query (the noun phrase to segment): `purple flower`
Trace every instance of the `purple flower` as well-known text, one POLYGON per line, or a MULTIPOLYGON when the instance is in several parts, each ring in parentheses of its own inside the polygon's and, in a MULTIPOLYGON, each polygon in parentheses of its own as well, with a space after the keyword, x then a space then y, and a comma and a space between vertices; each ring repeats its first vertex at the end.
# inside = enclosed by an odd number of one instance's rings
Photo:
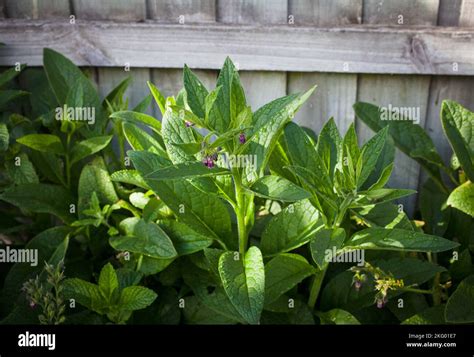
POLYGON ((31 307, 32 309, 36 307, 36 305, 34 301, 31 301, 29 305, 30 305, 30 309, 31 307))
POLYGON ((187 120, 185 120, 185 126, 188 127, 194 126, 194 123, 191 122, 187 120))
POLYGON ((385 305, 387 301, 386 298, 377 298, 376 302, 377 308, 382 309, 385 305))
POLYGON ((358 291, 359 291, 362 286, 362 282, 358 280, 356 280, 354 284, 355 290, 358 291))
POLYGON ((243 144, 246 142, 246 137, 244 133, 240 133, 239 138, 240 143, 243 144))
POLYGON ((210 169, 214 167, 214 162, 211 156, 207 156, 205 157, 204 157, 202 161, 204 165, 208 167, 210 169))

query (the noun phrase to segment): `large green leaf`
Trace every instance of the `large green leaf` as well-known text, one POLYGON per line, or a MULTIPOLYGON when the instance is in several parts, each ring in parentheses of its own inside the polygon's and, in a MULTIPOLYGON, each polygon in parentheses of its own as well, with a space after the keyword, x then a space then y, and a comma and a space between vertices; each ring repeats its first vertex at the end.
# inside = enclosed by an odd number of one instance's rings
POLYGON ((426 233, 443 236, 448 226, 451 210, 446 207, 446 202, 448 198, 448 193, 441 191, 434 181, 432 179, 428 179, 423 185, 419 197, 419 204, 422 218, 425 223, 424 229, 426 233))
POLYGON ((163 259, 168 259, 176 257, 177 253, 170 238, 168 236, 156 223, 152 222, 148 223, 141 219, 135 218, 128 218, 127 220, 133 221, 133 227, 129 235, 123 236, 113 236, 109 238, 110 245, 115 249, 121 251, 127 251, 144 255, 149 257, 163 259))
POLYGON ((58 217, 67 223, 71 223, 74 219, 74 217, 70 212, 70 205, 74 203, 75 199, 70 194, 67 190, 60 186, 38 183, 32 183, 30 184, 18 185, 7 189, 0 195, 0 199, 26 210, 39 213, 49 213, 58 217))
MULTIPOLYGON (((183 179, 168 181, 145 180, 147 184, 176 215, 179 221, 184 223, 197 232, 205 236, 215 239, 228 246, 235 246, 231 226, 231 221, 229 212, 224 204, 218 197, 202 192, 191 184, 190 181, 183 179)), ((167 161, 152 153, 143 151, 141 152, 128 152, 135 166, 142 176, 145 177, 150 173, 169 164, 167 161)))
POLYGON ((127 122, 123 122, 122 126, 124 134, 131 147, 135 150, 147 150, 154 149, 161 155, 165 157, 167 155, 164 149, 160 143, 152 136, 145 131, 134 124, 127 122))
POLYGON ((121 293, 119 304, 121 309, 128 311, 133 311, 143 309, 147 307, 153 303, 157 297, 157 294, 152 290, 145 287, 139 286, 129 286, 124 289, 121 293))
POLYGON ((263 106, 254 113, 253 120, 253 126, 250 140, 245 153, 251 155, 256 155, 257 161, 256 173, 250 167, 246 167, 247 180, 251 182, 260 176, 263 172, 269 159, 271 152, 278 141, 278 139, 285 125, 292 119, 299 108, 308 98, 314 91, 316 87, 313 87, 306 92, 301 94, 295 94, 277 99, 263 106))
POLYGON ((43 52, 43 56, 44 68, 51 88, 57 98, 58 104, 63 105, 66 101, 67 96, 74 87, 81 86, 83 91, 82 105, 88 107, 95 107, 95 126, 92 132, 99 133, 104 129, 106 121, 102 113, 102 106, 96 89, 88 78, 82 73, 80 69, 76 66, 68 59, 59 53, 53 50, 45 48, 43 52))
POLYGON ((303 200, 288 206, 270 220, 262 234, 261 241, 261 250, 267 256, 290 251, 308 242, 314 233, 322 223, 318 221, 318 212, 311 204, 308 200, 303 200))
POLYGON ((98 282, 99 288, 101 292, 107 301, 112 302, 115 296, 117 296, 119 285, 117 275, 111 263, 107 263, 101 270, 98 282))
POLYGON ((153 129, 156 133, 161 133, 161 122, 153 117, 144 113, 137 112, 133 111, 119 111, 111 114, 111 117, 122 120, 131 124, 144 124, 148 126, 153 129))
POLYGON ((0 152, 3 152, 7 150, 9 146, 9 137, 10 139, 8 128, 6 124, 4 123, 0 123, 0 152))
POLYGON ((183 71, 183 77, 184 87, 186 91, 187 97, 187 102, 193 113, 200 118, 205 118, 205 102, 208 92, 204 85, 190 69, 186 64, 183 71))
POLYGON ((443 127, 455 154, 468 178, 472 181, 474 181, 474 114, 454 101, 446 100, 442 102, 441 115, 441 120, 443 127))
POLYGON ((359 188, 363 185, 375 168, 378 161, 380 155, 384 147, 387 135, 388 128, 386 127, 379 132, 372 138, 362 147, 361 158, 361 162, 362 166, 360 172, 360 174, 357 179, 357 187, 359 188))
POLYGON ((145 180, 153 181, 181 179, 186 178, 201 177, 221 175, 226 175, 230 174, 230 171, 226 169, 218 167, 208 168, 199 162, 184 162, 178 164, 167 166, 159 169, 144 176, 145 180))
POLYGON ((311 239, 310 247, 311 251, 312 258, 319 268, 320 270, 324 270, 327 266, 331 259, 335 258, 333 253, 338 251, 342 246, 344 242, 346 235, 344 229, 340 228, 333 229, 322 229, 317 232, 311 239))
POLYGON ((70 163, 71 165, 83 159, 100 151, 104 148, 111 142, 112 136, 98 136, 96 137, 90 138, 79 142, 74 145, 70 153, 71 157, 70 163))
POLYGON ((342 139, 339 132, 337 127, 333 118, 330 118, 330 120, 326 122, 321 130, 318 140, 316 149, 319 156, 324 164, 326 171, 332 179, 335 168, 337 164, 340 160, 342 139))
POLYGON ((170 109, 167 109, 164 114, 162 122, 162 134, 168 155, 173 164, 177 164, 189 161, 195 161, 195 157, 187 153, 185 149, 178 145, 181 144, 195 143, 196 141, 193 134, 193 129, 190 127, 186 127, 184 119, 180 117, 179 113, 170 109))
POLYGON ((17 139, 17 143, 18 142, 26 146, 38 151, 56 154, 64 154, 64 149, 62 144, 60 138, 54 135, 50 134, 29 134, 17 139))
POLYGON ((471 275, 462 281, 454 292, 449 299, 446 307, 445 314, 447 322, 456 323, 474 323, 474 275, 471 275))
POLYGON ((20 153, 14 160, 10 160, 5 162, 5 168, 12 182, 17 185, 32 183, 39 183, 39 179, 35 169, 33 165, 26 154, 20 153), (20 164, 17 166, 15 161, 19 159, 20 164))
POLYGON ((219 272, 226 293, 234 307, 245 320, 251 324, 258 324, 264 303, 265 289, 265 272, 262 255, 260 251, 256 246, 251 246, 244 256, 235 252, 228 251, 221 255, 219 261, 219 272))
POLYGON ((358 102, 353 106, 357 117, 370 127, 374 131, 378 132, 386 126, 389 126, 389 134, 394 140, 396 145, 401 151, 410 156, 426 169, 435 179, 440 180, 440 176, 439 167, 444 165, 441 158, 437 152, 432 141, 420 125, 416 124, 408 120, 388 121, 381 118, 382 112, 379 107, 368 103, 358 102))
POLYGON ((102 295, 98 285, 76 278, 72 278, 70 279, 66 279, 63 283, 64 294, 65 298, 69 299, 73 299, 80 304, 89 309, 98 312, 102 312, 102 310, 106 308, 107 302, 102 295))
POLYGON ((165 221, 160 221, 159 224, 168 235, 171 239, 179 255, 185 255, 194 253, 204 249, 208 247, 212 244, 213 240, 210 238, 196 232, 186 225, 177 221, 173 220, 167 220, 165 221))
POLYGON ((288 180, 278 176, 268 175, 262 177, 256 181, 250 186, 250 190, 252 191, 257 195, 269 199, 282 201, 293 202, 311 197, 311 194, 288 180))
POLYGON ((95 192, 101 204, 112 204, 119 200, 116 193, 105 164, 104 160, 100 157, 97 157, 84 167, 79 178, 78 191, 78 206, 80 215, 84 209, 89 207, 92 194, 95 192))
POLYGON ((321 312, 317 313, 317 314, 321 321, 322 326, 323 325, 359 325, 360 323, 353 315, 346 311, 341 309, 333 309, 326 312, 321 312))
POLYGON ((474 217, 474 184, 470 181, 466 181, 465 183, 458 187, 453 191, 452 191, 447 200, 447 204, 473 217, 474 217))
POLYGON ((362 208, 356 208, 351 211, 367 225, 371 227, 397 228, 409 230, 413 230, 412 225, 406 214, 394 204, 386 202, 379 204, 366 206, 362 208))
POLYGON ((270 304, 278 299, 282 295, 294 287, 303 280, 314 273, 314 267, 309 264, 305 258, 297 254, 290 254, 286 253, 278 255, 269 261, 265 266, 265 304, 270 304))
POLYGON ((443 238, 418 232, 401 229, 368 228, 355 233, 344 246, 344 250, 361 249, 389 250, 402 251, 439 252, 456 248, 459 244, 443 238))

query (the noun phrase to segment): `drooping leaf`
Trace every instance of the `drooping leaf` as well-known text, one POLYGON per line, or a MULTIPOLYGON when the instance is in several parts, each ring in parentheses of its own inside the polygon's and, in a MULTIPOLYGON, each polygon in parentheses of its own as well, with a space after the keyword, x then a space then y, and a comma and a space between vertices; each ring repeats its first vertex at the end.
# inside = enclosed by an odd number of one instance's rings
POLYGON ((474 323, 474 275, 471 275, 462 281, 447 302, 445 314, 447 322, 454 323, 474 323))
POLYGON ((161 134, 161 122, 153 117, 144 113, 133 111, 119 111, 111 114, 111 118, 114 118, 122 120, 131 124, 144 124, 148 126, 153 129, 156 133, 161 134))

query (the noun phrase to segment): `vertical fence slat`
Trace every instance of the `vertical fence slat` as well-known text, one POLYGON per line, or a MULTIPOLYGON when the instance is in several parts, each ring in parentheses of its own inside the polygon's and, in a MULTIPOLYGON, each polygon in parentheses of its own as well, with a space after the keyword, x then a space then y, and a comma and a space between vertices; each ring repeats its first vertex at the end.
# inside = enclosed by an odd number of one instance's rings
POLYGON ((322 27, 325 26, 332 26, 354 24, 361 23, 362 9, 362 0, 289 0, 289 16, 293 15, 295 25, 313 25, 322 27))
POLYGON ((91 20, 106 20, 129 21, 138 21, 146 19, 146 0, 99 0, 101 1, 93 0, 73 0, 73 5, 74 11, 78 19, 91 20))
POLYGON ((160 22, 169 23, 180 23, 189 23, 214 22, 216 10, 215 5, 215 0, 148 0, 148 7, 149 17, 160 22))
POLYGON ((395 25, 436 25, 438 16, 439 0, 395 0, 364 0, 363 17, 363 23, 368 24, 395 25))
MULTIPOLYGON (((179 22, 180 16, 184 16, 184 23, 192 22, 197 23, 215 22, 216 18, 216 4, 215 0, 181 0, 177 1, 167 0, 148 0, 148 17, 153 20, 166 23, 179 22)), ((183 87, 182 69, 151 69, 151 80, 162 92, 166 96, 176 95, 183 87)), ((200 79, 209 91, 215 87, 216 77, 216 71, 208 70, 199 70, 193 69, 193 71, 200 79)), ((161 118, 161 114, 155 103, 153 105, 155 117, 161 118)))
MULTIPOLYGON (((446 164, 448 164, 452 154, 452 149, 444 134, 440 120, 440 110, 443 99, 449 99, 457 101, 471 110, 474 110, 474 77, 455 76, 455 64, 453 64, 453 76, 439 76, 433 77, 430 90, 427 118, 425 125, 425 129, 433 140, 438 151, 446 164)), ((474 0, 440 0, 440 15, 438 19, 438 26, 474 26, 474 0)), ((422 171, 420 185, 427 179, 428 175, 422 171)))
MULTIPOLYGON (((319 85, 315 93, 300 110, 294 119, 299 123, 312 129, 317 133, 329 118, 333 116, 341 132, 345 132, 354 118, 352 107, 356 99, 357 81, 357 74, 317 73, 289 73, 288 78, 288 91, 292 93, 306 90, 315 84, 319 85)), ((362 6, 362 1, 330 0, 309 1, 289 0, 290 13, 294 18, 295 24, 322 26, 344 25, 350 23, 360 23, 362 6)), ((350 59, 348 58, 347 66, 350 66, 350 59)))
MULTIPOLYGON (((287 0, 244 0, 240 1, 224 0, 217 0, 217 21, 227 23, 263 25, 269 24, 278 25, 276 24, 286 25, 287 21, 287 0)), ((270 101, 286 94, 286 73, 254 71, 248 72, 240 72, 240 74, 247 98, 253 110, 255 110, 270 101)), ((237 68, 240 65, 236 63, 237 68)))
MULTIPOLYGON (((378 75, 359 75, 358 100, 369 102, 382 106, 386 106, 390 104, 395 107, 420 107, 420 125, 424 125, 427 109, 430 81, 430 77, 426 76, 378 75)), ((391 1, 381 0, 364 0, 363 23, 367 24, 404 25, 436 25, 438 16, 439 0, 420 0, 415 2, 410 0, 391 1), (404 23, 400 24, 399 19, 403 19, 404 23)), ((394 170, 388 185, 395 187, 417 189, 420 176, 420 167, 416 162, 397 150, 395 158, 394 170)), ((413 195, 398 201, 403 204, 406 212, 411 216, 415 212, 416 196, 413 195)), ((362 123, 358 121, 357 129, 360 138, 365 141, 372 136, 373 132, 362 123)))
POLYGON ((11 18, 22 18, 33 19, 46 18, 67 17, 70 13, 69 1, 59 0, 4 0, 5 9, 6 11, 5 16, 11 18))

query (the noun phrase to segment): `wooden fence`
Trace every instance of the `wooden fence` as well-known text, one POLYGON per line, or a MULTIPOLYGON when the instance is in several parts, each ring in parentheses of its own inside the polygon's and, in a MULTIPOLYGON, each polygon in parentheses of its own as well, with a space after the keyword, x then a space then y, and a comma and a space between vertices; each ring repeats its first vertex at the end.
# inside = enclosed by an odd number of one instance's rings
MULTIPOLYGON (((135 79, 128 92, 131 104, 135 104, 148 94, 146 81, 150 80, 167 94, 175 94, 182 86, 181 67, 185 62, 193 68, 209 87, 214 85, 218 69, 228 54, 238 64, 249 101, 254 109, 275 98, 318 85, 317 91, 296 116, 296 121, 317 131, 329 117, 334 117, 343 133, 354 119, 353 103, 360 100, 389 106, 420 108, 421 124, 430 134, 444 159, 450 159, 451 151, 443 135, 439 120, 440 103, 445 98, 454 99, 474 111, 474 0, 175 0, 0 0, 0 41, 7 45, 0 49, 0 66, 11 66, 18 61, 33 66, 41 65, 43 46, 59 50, 79 65, 92 67, 92 74, 102 96, 129 74, 135 79), (128 63, 131 68, 129 73, 123 69, 128 63)), ((390 185, 418 189, 425 176, 414 161, 397 152, 395 169, 390 185)), ((363 141, 373 134, 362 122, 356 122, 356 128, 363 141)), ((416 196, 403 201, 408 212, 412 213, 416 203, 416 196)), ((155 107, 150 113, 159 116, 155 107)))

